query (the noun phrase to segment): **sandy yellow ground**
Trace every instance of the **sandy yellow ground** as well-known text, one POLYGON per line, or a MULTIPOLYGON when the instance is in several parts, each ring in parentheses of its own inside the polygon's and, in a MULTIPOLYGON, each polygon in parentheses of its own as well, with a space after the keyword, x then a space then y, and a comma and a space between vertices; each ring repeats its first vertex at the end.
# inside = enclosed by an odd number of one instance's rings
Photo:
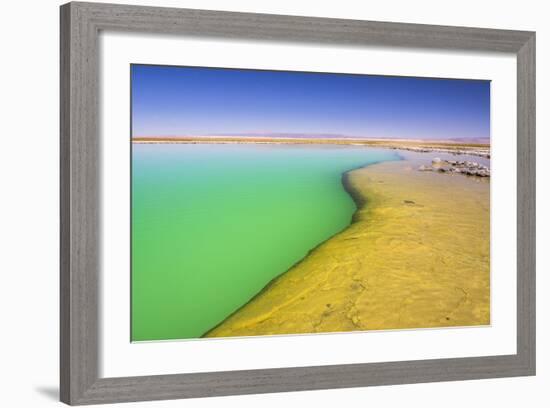
POLYGON ((347 183, 360 207, 348 228, 317 247, 299 263, 269 284, 261 293, 206 335, 210 337, 353 331, 360 330, 485 325, 490 323, 489 220, 489 180, 463 176, 416 171, 418 163, 405 160, 374 165, 348 173, 347 183))

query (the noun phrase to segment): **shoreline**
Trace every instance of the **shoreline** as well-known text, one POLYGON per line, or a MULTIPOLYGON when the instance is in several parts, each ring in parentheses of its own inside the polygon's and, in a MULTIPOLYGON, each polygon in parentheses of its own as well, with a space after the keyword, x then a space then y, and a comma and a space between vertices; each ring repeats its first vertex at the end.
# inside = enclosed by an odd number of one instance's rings
MULTIPOLYGON (((340 234, 351 226, 355 221, 356 215, 363 206, 366 201, 351 185, 349 181, 349 175, 351 172, 384 162, 376 162, 367 164, 353 168, 342 173, 341 180, 341 184, 345 191, 352 199, 355 206, 355 210, 351 216, 349 224, 326 239, 308 250, 306 254, 289 268, 273 278, 258 292, 245 303, 227 316, 226 318, 203 334, 199 338, 209 337, 208 334, 214 331, 226 321, 236 314, 250 303, 267 291, 268 291, 270 286, 274 283, 281 277, 303 262, 306 258, 320 246, 340 234)), ((400 155, 399 159, 391 161, 399 161, 404 160, 400 155)))
MULTIPOLYGON (((293 266, 272 280, 250 300, 213 328, 206 332, 202 337, 222 337, 369 330, 484 325, 489 323, 488 260, 481 281, 470 277, 460 284, 467 287, 468 281, 474 282, 484 289, 478 295, 477 316, 471 316, 465 311, 461 311, 469 318, 453 316, 435 319, 423 308, 424 317, 410 313, 408 324, 385 312, 403 300, 403 290, 408 291, 407 287, 395 288, 390 280, 383 285, 390 287, 396 296, 396 303, 390 304, 385 298, 392 298, 391 291, 383 291, 377 301, 362 298, 359 294, 372 287, 372 276, 376 268, 363 268, 363 276, 354 276, 354 271, 344 267, 351 261, 356 261, 362 256, 360 252, 346 252, 345 260, 328 265, 352 275, 344 280, 340 274, 328 279, 324 266, 330 258, 339 256, 338 247, 346 249, 349 242, 360 243, 365 241, 368 261, 380 264, 388 247, 378 245, 378 240, 386 239, 383 234, 372 239, 376 232, 376 227, 385 223, 390 211, 401 217, 400 212, 390 206, 384 208, 384 202, 393 198, 384 196, 384 188, 374 187, 369 177, 382 175, 381 185, 390 180, 394 183, 406 185, 407 179, 436 181, 442 188, 449 184, 465 187, 482 186, 482 194, 487 194, 488 184, 446 174, 421 174, 412 168, 413 161, 404 159, 399 161, 383 162, 349 170, 342 174, 342 185, 357 206, 348 226, 311 250, 293 266), (321 323, 333 314, 338 314, 340 318, 322 330, 321 323), (363 300, 346 307, 346 299, 355 296, 363 300), (324 296, 326 291, 333 292, 325 301, 315 298, 324 296), (319 287, 320 283, 336 286, 323 290, 319 287), (353 313, 354 308, 359 311, 358 304, 365 308, 364 313, 353 313), (311 307, 298 307, 306 298, 311 307), (357 180, 366 178, 370 181, 365 184, 357 180), (342 304, 337 307, 334 299, 340 299, 342 304), (302 314, 303 324, 296 316, 302 314), (395 174, 406 169, 406 174, 395 174), (360 324, 369 320, 379 321, 360 324), (453 180, 452 184, 443 179, 453 180)), ((402 270, 396 280, 408 279, 420 286, 431 283, 414 280, 415 271, 403 266, 409 262, 407 256, 390 248, 389 256, 397 257, 402 270)), ((464 294, 472 291, 460 291, 450 282, 445 288, 446 298, 440 296, 431 302, 448 303, 458 297, 464 302, 464 294)), ((415 200, 401 200, 405 208, 420 208, 415 200)), ((394 229, 390 228, 391 241, 405 239, 394 229)), ((488 248, 488 224, 483 235, 488 248)), ((418 228, 413 233, 417 235, 425 232, 418 228)), ((467 271, 469 275, 476 269, 472 268, 467 271)), ((460 246, 457 256, 463 252, 460 246)))
POLYGON ((359 146, 385 148, 397 150, 403 150, 422 153, 429 153, 433 152, 446 153, 457 155, 469 155, 487 158, 490 158, 490 144, 480 143, 464 143, 453 141, 436 140, 432 141, 428 140, 375 139, 329 138, 278 138, 256 137, 243 138, 235 137, 168 137, 164 138, 142 137, 132 138, 132 143, 141 144, 256 144, 267 145, 271 144, 278 145, 294 144, 309 145, 313 144, 318 145, 330 145, 359 146))

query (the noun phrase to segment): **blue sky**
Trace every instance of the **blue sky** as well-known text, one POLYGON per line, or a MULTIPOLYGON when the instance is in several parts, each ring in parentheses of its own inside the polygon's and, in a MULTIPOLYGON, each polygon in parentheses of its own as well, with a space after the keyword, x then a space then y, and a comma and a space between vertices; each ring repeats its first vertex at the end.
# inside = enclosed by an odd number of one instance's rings
POLYGON ((482 81, 358 75, 184 67, 141 65, 131 65, 132 89, 132 121, 133 137, 154 136, 224 135, 331 135, 373 138, 381 137, 423 139, 487 138, 490 134, 490 81, 482 81))

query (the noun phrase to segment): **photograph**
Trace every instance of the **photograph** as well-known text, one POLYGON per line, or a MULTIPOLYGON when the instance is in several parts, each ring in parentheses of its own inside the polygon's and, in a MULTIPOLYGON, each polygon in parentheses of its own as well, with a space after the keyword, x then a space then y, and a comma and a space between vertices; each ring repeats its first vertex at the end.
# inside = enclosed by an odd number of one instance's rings
POLYGON ((550 250, 546 227, 550 228, 550 168, 542 157, 550 148, 550 88, 545 77, 550 65, 550 26, 544 2, 462 1, 453 5, 436 1, 336 2, 221 0, 117 0, 4 2, 3 6, 2 123, 2 269, 3 385, 0 408, 110 407, 133 408, 325 408, 361 406, 412 408, 547 408, 550 394, 550 325, 544 311, 550 310, 550 250))
POLYGON ((137 64, 130 64, 131 136, 131 342, 143 341, 355 332, 359 331, 490 326, 490 265, 491 81, 466 78, 438 78, 137 64))

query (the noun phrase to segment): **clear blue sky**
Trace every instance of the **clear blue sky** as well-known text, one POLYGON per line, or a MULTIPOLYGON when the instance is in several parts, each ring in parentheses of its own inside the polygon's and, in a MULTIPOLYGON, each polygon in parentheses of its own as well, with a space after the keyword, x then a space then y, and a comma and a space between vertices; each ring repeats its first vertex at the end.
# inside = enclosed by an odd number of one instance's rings
POLYGON ((485 138, 490 136, 490 81, 482 81, 334 74, 182 67, 138 65, 131 65, 132 89, 132 118, 133 136, 238 135, 274 135, 303 134, 340 135, 356 137, 384 137, 430 139, 485 138))

